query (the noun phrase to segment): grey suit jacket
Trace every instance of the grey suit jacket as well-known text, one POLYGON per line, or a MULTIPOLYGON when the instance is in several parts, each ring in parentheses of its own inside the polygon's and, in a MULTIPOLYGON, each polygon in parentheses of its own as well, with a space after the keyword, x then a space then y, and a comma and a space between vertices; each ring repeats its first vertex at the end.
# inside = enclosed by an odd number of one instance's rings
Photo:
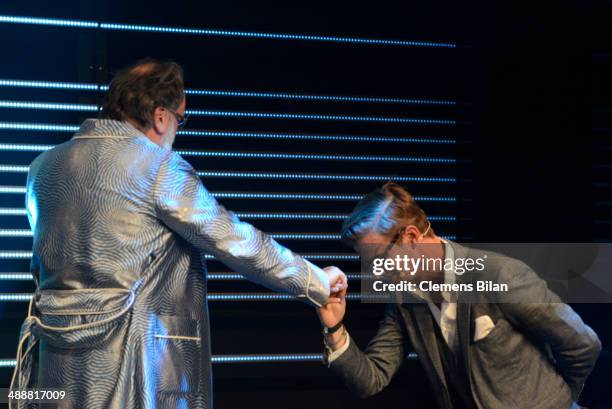
MULTIPOLYGON (((557 409, 574 408, 585 383, 601 351, 601 345, 597 336, 567 304, 560 303, 558 297, 548 289, 546 283, 521 261, 501 256, 487 264, 487 273, 496 277, 501 282, 510 284, 508 296, 514 299, 549 301, 534 303, 503 302, 510 299, 483 299, 480 293, 472 299, 460 299, 457 314, 459 344, 464 357, 472 395, 477 406, 482 409, 557 409), (483 339, 473 341, 475 318, 487 314, 495 323, 493 330, 483 339)), ((411 348, 416 352, 435 393, 435 398, 440 408, 451 409, 452 406, 434 331, 435 322, 426 304, 405 304, 388 304, 376 334, 363 353, 352 339, 346 352, 331 363, 331 369, 342 377, 353 392, 362 397, 372 396, 386 387, 404 360, 407 352, 411 348)), ((456 257, 478 257, 475 251, 451 242, 456 257)))
POLYGON ((206 259, 212 256, 250 279, 273 289, 293 294, 317 305, 326 303, 330 287, 324 272, 222 207, 203 185, 194 168, 175 152, 159 147, 129 124, 110 120, 87 120, 72 139, 44 153, 34 160, 28 173, 26 206, 34 235, 31 271, 37 284, 31 312, 22 326, 20 348, 24 353, 18 360, 15 388, 58 388, 67 392, 59 408, 116 409, 175 408, 206 409, 212 407, 210 330, 207 305, 206 259))

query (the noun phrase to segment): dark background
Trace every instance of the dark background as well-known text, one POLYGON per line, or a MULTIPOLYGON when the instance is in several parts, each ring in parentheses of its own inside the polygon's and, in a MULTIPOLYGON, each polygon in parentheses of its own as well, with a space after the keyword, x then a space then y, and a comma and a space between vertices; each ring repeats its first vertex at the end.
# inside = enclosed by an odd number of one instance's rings
MULTIPOLYGON (((612 240, 610 60, 610 1, 470 1, 362 2, 136 1, 60 2, 4 0, 0 5, 0 14, 141 24, 249 31, 451 42, 458 48, 410 47, 329 42, 214 37, 5 24, 0 24, 0 78, 106 84, 117 69, 142 57, 170 58, 184 65, 188 88, 287 92, 313 94, 448 99, 458 101, 456 106, 312 101, 190 96, 187 108, 266 112, 298 112, 455 119, 457 126, 441 126, 339 121, 313 121, 192 117, 187 128, 325 134, 456 138, 457 144, 367 143, 180 136, 175 146, 179 149, 448 157, 459 160, 456 165, 388 162, 187 158, 199 170, 250 170, 271 172, 456 177, 457 183, 403 183, 416 196, 454 196, 455 202, 422 201, 429 215, 456 216, 456 222, 433 222, 437 233, 465 242, 581 242, 612 240)), ((215 407, 324 408, 432 407, 432 395, 417 362, 408 360, 387 390, 367 401, 354 398, 317 362, 215 364, 215 407)), ((213 354, 321 353, 318 321, 310 308, 295 302, 210 302, 213 354)), ((383 181, 346 182, 278 179, 203 178, 206 186, 214 192, 266 192, 367 193, 383 181)), ((244 212, 349 213, 355 201, 242 200, 221 200, 230 209, 244 212)), ((0 100, 98 103, 104 95, 93 92, 0 87, 0 100)), ((595 408, 612 408, 609 391, 610 353, 604 352, 584 391, 583 403, 595 408)), ((1 109, 0 122, 78 124, 86 115, 74 112, 1 109)), ((13 359, 19 325, 25 314, 25 302, 2 302, 0 308, 4 323, 0 344, 0 358, 13 359)), ((380 316, 380 307, 350 302, 346 325, 362 347, 370 337, 380 316)), ((255 225, 268 232, 339 232, 340 221, 253 219, 255 225)), ((606 350, 612 339, 609 322, 610 304, 573 305, 600 336, 606 350)), ((0 130, 0 143, 61 143, 71 134, 0 130)), ((297 251, 310 254, 352 253, 337 241, 296 240, 280 242, 297 251)), ((210 281, 211 293, 262 292, 267 290, 241 281, 210 281)), ((0 152, 1 164, 28 164, 37 153, 0 152)), ((0 250, 30 250, 31 238, 0 238, 0 250)), ((32 282, 0 281, 1 293, 32 292, 32 282)), ((1 259, 0 272, 26 272, 28 260, 1 259)), ((0 229, 28 229, 26 218, 0 216, 0 229)), ((24 186, 25 174, 4 172, 1 186, 24 186)), ((0 195, 2 208, 23 208, 23 195, 0 195)), ((350 272, 358 271, 358 263, 331 259, 314 261, 321 266, 335 264, 350 272)), ((8 385, 12 368, 0 368, 0 384, 8 385)), ((210 272, 224 272, 224 267, 211 262, 210 272)))

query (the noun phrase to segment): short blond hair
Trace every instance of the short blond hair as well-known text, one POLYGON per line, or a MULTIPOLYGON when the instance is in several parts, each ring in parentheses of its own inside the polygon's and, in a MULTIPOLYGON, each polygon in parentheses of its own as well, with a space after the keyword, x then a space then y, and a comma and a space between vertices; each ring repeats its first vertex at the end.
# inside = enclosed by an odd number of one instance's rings
MULTIPOLYGON (((383 186, 368 194, 358 203, 343 225, 341 235, 342 241, 349 245, 353 245, 366 234, 374 232, 391 239, 397 235, 404 228, 409 225, 414 225, 422 232, 426 232, 429 224, 426 214, 414 200, 412 195, 402 186, 394 182, 387 182, 383 186)), ((432 237, 435 233, 431 227, 425 236, 432 237)))

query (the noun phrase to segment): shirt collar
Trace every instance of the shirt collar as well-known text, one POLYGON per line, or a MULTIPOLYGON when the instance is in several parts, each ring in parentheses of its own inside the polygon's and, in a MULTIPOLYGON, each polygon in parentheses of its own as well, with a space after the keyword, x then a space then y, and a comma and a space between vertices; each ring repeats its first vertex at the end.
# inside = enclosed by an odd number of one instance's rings
MULTIPOLYGON (((444 271, 444 284, 454 284, 456 280, 454 269, 450 266, 454 266, 454 249, 449 241, 442 239, 441 240, 444 245, 444 254, 442 260, 444 271), (447 260, 451 260, 448 263, 447 260)), ((429 293, 421 291, 417 286, 417 289, 413 292, 416 297, 428 303, 431 303, 431 299, 429 293)), ((447 291, 441 291, 441 295, 445 302, 456 302, 457 295, 453 292, 447 291)))

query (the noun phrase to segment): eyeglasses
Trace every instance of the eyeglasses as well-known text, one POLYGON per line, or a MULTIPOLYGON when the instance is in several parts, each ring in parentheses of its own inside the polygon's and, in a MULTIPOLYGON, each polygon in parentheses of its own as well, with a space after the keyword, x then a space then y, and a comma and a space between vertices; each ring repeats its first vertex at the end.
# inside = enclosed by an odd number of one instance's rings
POLYGON ((186 124, 188 119, 188 115, 182 115, 175 111, 166 108, 170 113, 174 115, 177 121, 177 129, 182 129, 184 128, 186 124))

